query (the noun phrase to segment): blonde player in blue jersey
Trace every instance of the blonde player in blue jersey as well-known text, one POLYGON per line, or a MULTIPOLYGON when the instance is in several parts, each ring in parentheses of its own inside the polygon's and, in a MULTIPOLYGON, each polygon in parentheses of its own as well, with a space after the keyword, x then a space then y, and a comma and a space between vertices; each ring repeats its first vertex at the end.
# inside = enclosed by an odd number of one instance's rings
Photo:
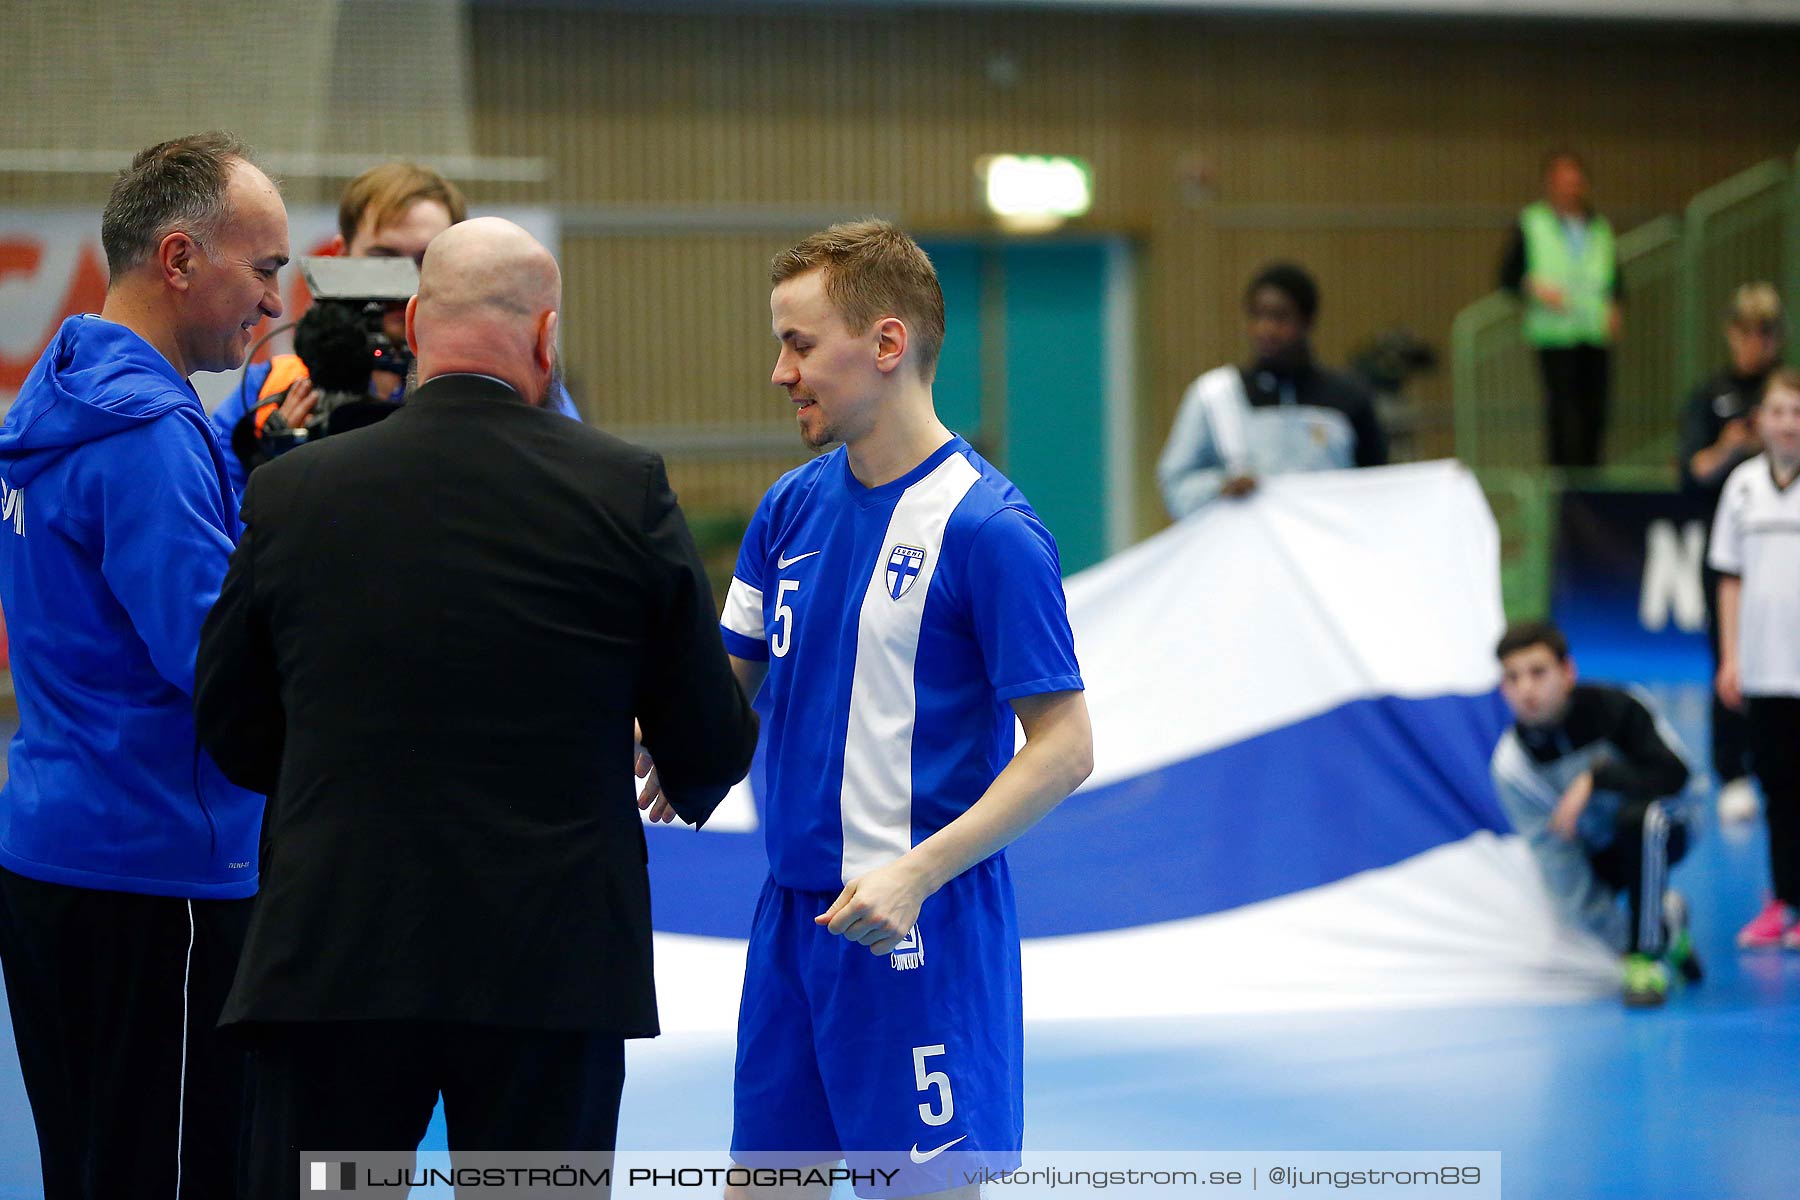
MULTIPOLYGON (((779 480, 762 499, 742 543, 722 623, 736 673, 764 716, 764 817, 770 872, 754 916, 739 1023, 732 1152, 739 1164, 797 1166, 847 1162, 858 1194, 898 1196, 970 1189, 967 1174, 1016 1168, 1024 1132, 1019 939, 1004 848, 1067 796, 1092 770, 1091 732, 1052 538, 1018 489, 936 418, 930 385, 945 326, 942 293, 928 256, 890 223, 862 221, 818 232, 773 261, 771 311, 780 349, 772 380, 789 394, 803 441, 827 452, 779 480), (1026 740, 1015 754, 1015 716, 1026 740)), ((670 818, 652 779, 641 800, 656 820, 670 818)))

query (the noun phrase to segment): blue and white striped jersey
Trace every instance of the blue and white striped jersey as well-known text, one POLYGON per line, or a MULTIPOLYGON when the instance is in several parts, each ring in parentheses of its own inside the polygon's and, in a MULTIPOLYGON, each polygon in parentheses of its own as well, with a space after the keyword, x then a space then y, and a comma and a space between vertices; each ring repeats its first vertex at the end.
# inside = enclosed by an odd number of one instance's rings
POLYGON ((964 812, 985 792, 1014 751, 1014 719, 1008 701, 1023 696, 1082 688, 1053 539, 1016 487, 956 436, 903 477, 872 489, 855 480, 842 447, 785 475, 765 495, 745 534, 721 625, 730 653, 771 664, 756 707, 763 715, 765 836, 773 877, 781 886, 824 892, 893 860, 964 812))

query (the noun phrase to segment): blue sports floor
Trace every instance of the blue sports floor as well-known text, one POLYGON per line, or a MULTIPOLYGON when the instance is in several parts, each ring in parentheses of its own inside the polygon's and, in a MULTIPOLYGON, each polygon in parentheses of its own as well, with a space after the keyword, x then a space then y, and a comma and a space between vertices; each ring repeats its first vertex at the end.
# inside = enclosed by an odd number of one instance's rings
MULTIPOLYGON (((1615 1002, 1551 1007, 1225 1017, 1163 1022, 1039 1024, 1028 1029, 1027 1140, 1038 1148, 1176 1150, 1498 1150, 1507 1198, 1800 1197, 1800 954, 1741 954, 1732 947, 1734 930, 1759 906, 1767 874, 1761 823, 1750 830, 1712 828, 1672 877, 1690 898, 1708 978, 1658 1011, 1628 1012, 1615 1002)), ((731 1040, 720 1037, 671 1037, 633 1045, 619 1145, 647 1149, 723 1148, 729 1139, 731 1040)), ((9 1022, 0 1024, 0 1200, 39 1195, 34 1135, 16 1068, 9 1022)), ((1665 709, 1691 748, 1706 746, 1704 689, 1685 685, 1658 690, 1665 709)), ((443 1146, 441 1119, 427 1135, 427 1146, 443 1146)))

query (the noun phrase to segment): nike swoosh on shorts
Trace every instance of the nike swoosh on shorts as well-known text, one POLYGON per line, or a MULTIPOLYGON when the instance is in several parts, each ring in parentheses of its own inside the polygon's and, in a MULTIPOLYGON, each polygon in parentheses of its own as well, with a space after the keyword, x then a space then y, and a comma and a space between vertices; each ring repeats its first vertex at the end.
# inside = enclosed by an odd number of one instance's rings
POLYGON ((921 1152, 915 1142, 909 1153, 913 1163, 918 1164, 926 1163, 966 1138, 969 1135, 963 1135, 929 1151, 921 1152))

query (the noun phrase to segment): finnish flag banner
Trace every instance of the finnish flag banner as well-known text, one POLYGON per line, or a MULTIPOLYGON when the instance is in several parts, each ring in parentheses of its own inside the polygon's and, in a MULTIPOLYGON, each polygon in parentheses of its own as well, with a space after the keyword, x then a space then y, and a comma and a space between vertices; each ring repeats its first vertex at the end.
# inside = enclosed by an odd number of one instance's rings
MULTIPOLYGON (((1493 647, 1503 627, 1497 523, 1468 469, 1448 461, 1268 478, 1250 500, 1215 504, 1063 583, 1094 733, 1095 772, 1081 788, 1007 851, 1029 977, 1027 1017, 1145 1016, 1322 1006, 1574 1000, 1617 990, 1611 957, 1560 929, 1527 850, 1511 832, 1492 789, 1487 764, 1506 722, 1493 647)), ((665 1028, 732 1028, 736 990, 683 984, 742 969, 742 928, 768 870, 761 839, 761 767, 754 764, 727 823, 692 833, 649 827, 665 1028)), ((877 587, 898 602, 928 562, 917 546, 890 544, 877 587)))

